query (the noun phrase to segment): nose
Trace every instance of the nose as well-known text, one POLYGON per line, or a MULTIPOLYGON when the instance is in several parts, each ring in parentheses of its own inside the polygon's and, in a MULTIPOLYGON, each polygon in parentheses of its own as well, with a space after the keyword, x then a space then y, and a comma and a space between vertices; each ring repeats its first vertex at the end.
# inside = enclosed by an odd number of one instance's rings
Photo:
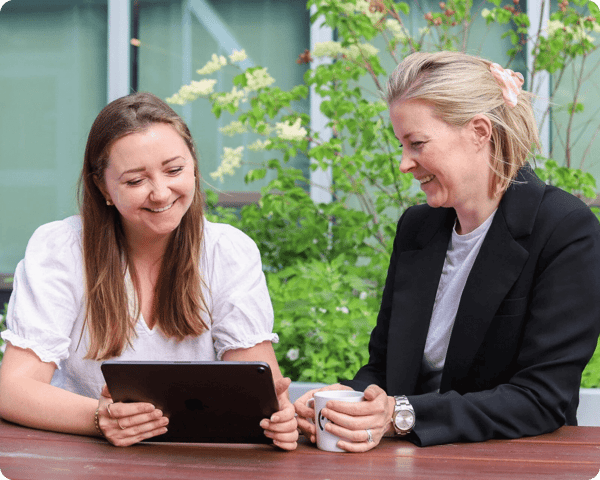
POLYGON ((403 152, 401 159, 399 168, 402 173, 407 173, 414 169, 417 165, 415 161, 413 160, 409 154, 403 152))
POLYGON ((149 196, 151 201, 158 204, 162 203, 169 199, 171 192, 169 186, 168 180, 159 178, 152 181, 151 184, 151 191, 149 196))

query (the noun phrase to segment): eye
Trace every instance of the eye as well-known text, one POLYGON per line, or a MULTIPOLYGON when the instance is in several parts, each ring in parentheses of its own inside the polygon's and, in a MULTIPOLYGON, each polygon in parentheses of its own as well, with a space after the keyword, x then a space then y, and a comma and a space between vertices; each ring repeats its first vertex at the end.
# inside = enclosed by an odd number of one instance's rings
POLYGON ((132 187, 140 185, 143 181, 143 179, 137 179, 133 180, 130 180, 126 182, 125 182, 127 186, 132 186, 132 187))
POLYGON ((420 141, 414 141, 416 142, 412 142, 411 145, 414 148, 421 148, 424 144, 424 142, 420 141))
POLYGON ((171 168, 166 172, 170 175, 176 175, 180 173, 184 170, 184 168, 183 166, 179 166, 177 167, 171 168))

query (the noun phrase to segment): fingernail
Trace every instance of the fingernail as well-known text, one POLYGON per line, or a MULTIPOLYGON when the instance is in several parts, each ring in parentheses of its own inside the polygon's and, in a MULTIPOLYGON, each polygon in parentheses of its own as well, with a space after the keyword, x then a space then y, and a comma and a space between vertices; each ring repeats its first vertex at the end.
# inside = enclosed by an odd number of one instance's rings
POLYGON ((278 422, 278 417, 275 415, 273 415, 270 420, 273 422, 278 422))

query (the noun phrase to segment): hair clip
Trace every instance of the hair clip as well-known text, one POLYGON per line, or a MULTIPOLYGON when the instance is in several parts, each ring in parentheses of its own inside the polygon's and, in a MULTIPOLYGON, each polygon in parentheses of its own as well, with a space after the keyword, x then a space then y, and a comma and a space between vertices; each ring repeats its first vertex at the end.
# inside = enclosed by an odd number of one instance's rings
POLYGON ((515 72, 509 69, 505 69, 497 63, 492 63, 490 66, 490 70, 494 78, 502 90, 502 93, 505 103, 511 107, 517 106, 518 96, 522 90, 522 87, 524 83, 524 76, 519 72, 515 72))

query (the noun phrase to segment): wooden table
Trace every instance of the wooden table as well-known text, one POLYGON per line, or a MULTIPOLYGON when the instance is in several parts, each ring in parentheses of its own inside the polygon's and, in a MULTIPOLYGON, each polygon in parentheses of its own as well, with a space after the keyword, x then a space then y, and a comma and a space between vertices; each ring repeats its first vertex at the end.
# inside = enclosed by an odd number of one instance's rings
POLYGON ((141 444, 126 448, 117 448, 100 439, 33 430, 0 421, 0 469, 3 475, 11 480, 32 479, 48 480, 61 479, 242 479, 246 480, 263 479, 435 479, 519 480, 528 479, 592 479, 600 471, 600 427, 564 427, 552 434, 516 440, 496 440, 475 444, 457 444, 420 448, 400 439, 386 439, 375 449, 364 454, 326 453, 303 441, 295 452, 283 452, 265 445, 167 444, 141 444))

